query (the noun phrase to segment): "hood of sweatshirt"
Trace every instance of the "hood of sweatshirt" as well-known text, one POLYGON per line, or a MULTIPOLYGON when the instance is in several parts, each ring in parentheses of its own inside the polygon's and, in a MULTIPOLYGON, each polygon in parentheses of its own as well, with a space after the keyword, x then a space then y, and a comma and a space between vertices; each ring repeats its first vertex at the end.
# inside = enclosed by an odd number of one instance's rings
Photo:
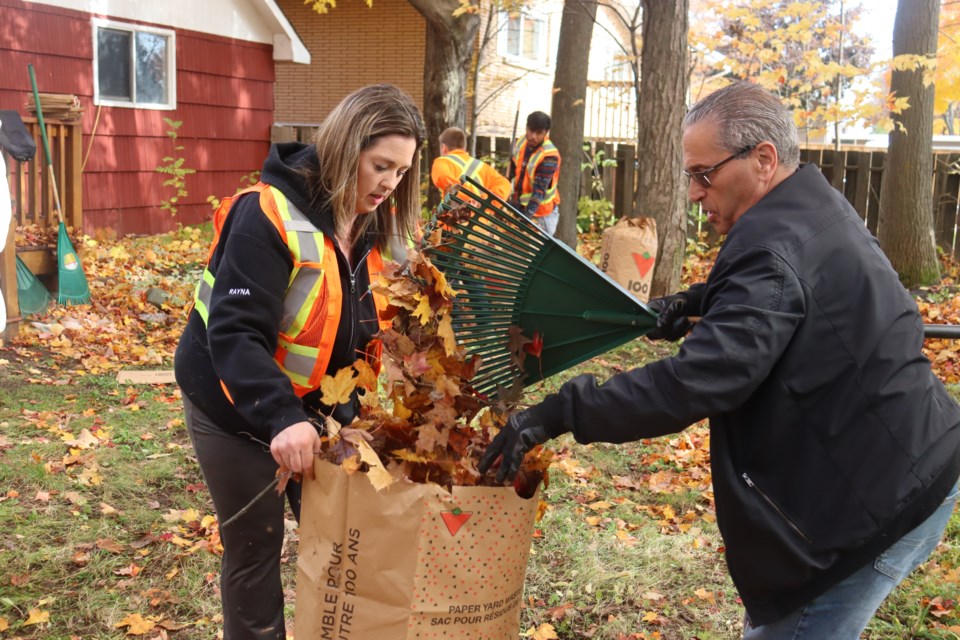
POLYGON ((318 160, 314 146, 298 142, 272 144, 263 166, 260 177, 261 181, 277 188, 318 227, 326 233, 333 233, 333 222, 331 212, 328 206, 319 207, 313 201, 309 184, 305 174, 308 171, 312 173, 318 169, 318 160))

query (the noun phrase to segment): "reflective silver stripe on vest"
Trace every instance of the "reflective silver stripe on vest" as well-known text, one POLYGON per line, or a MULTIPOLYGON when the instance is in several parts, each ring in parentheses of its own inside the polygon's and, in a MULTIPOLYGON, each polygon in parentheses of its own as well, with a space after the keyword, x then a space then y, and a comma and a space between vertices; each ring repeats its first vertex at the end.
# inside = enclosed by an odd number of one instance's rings
POLYGON ((315 349, 313 354, 309 355, 300 355, 289 349, 296 345, 284 345, 288 350, 282 366, 283 369, 308 379, 312 373, 317 359, 315 349))
POLYGON ((196 307, 204 321, 205 326, 208 320, 210 302, 212 295, 213 286, 212 281, 212 275, 206 267, 197 286, 197 290, 195 293, 196 307), (207 275, 211 276, 209 283, 207 275))
POLYGON ((461 176, 461 181, 464 176, 473 178, 477 179, 476 175, 480 167, 480 160, 474 158, 471 162, 463 172, 461 176))
MULTIPOLYGON (((290 220, 283 220, 284 228, 288 235, 288 245, 290 232, 295 235, 299 250, 299 258, 301 262, 320 263, 324 246, 323 233, 301 212, 297 206, 279 192, 274 191, 275 201, 279 196, 284 199, 290 220)), ((314 287, 323 276, 322 268, 296 268, 284 298, 280 329, 286 333, 293 324, 314 287)), ((314 367, 312 358, 305 374, 300 367, 285 365, 289 370, 308 376, 314 367)), ((292 364, 289 354, 285 362, 292 364)))

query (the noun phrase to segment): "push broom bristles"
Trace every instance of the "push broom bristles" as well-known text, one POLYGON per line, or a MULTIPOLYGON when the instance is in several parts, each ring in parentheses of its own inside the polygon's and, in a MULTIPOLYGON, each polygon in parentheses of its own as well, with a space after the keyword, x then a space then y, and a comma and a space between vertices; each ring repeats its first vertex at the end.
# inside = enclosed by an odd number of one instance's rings
POLYGON ((446 196, 432 225, 440 230, 441 242, 424 250, 457 292, 453 315, 454 332, 469 353, 479 355, 483 361, 472 383, 478 391, 498 395, 522 374, 525 386, 563 370, 653 329, 656 316, 634 297, 576 253, 541 230, 531 220, 470 178, 466 178, 467 187, 446 196), (537 335, 543 339, 542 353, 527 355, 523 373, 519 369, 517 330, 531 340, 537 335))

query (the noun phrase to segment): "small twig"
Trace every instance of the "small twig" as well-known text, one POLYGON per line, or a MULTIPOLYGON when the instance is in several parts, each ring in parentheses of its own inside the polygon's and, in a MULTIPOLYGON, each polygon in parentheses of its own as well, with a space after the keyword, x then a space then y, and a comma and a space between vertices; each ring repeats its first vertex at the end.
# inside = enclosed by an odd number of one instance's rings
POLYGON ((221 531, 251 509, 254 504, 276 486, 281 478, 277 477, 255 497, 246 505, 227 520, 225 522, 221 523, 219 528, 221 531))
POLYGON ((251 440, 265 447, 269 450, 270 444, 263 441, 257 438, 248 432, 240 432, 237 434, 247 436, 251 440))

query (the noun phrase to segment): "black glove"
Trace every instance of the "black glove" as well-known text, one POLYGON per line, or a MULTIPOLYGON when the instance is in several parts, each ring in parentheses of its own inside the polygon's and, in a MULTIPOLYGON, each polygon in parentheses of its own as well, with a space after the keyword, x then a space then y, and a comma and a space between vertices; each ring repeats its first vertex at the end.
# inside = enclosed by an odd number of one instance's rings
POLYGON ((539 415, 536 407, 528 410, 518 412, 511 415, 506 424, 493 440, 481 458, 478 469, 481 475, 486 473, 501 453, 503 457, 496 476, 497 483, 512 482, 516 476, 526 453, 538 444, 541 444, 564 433, 566 429, 559 425, 546 425, 539 415))
POLYGON ((676 341, 682 338, 689 332, 693 325, 688 316, 697 314, 697 310, 691 308, 690 300, 684 292, 650 300, 648 306, 658 313, 656 328, 645 336, 652 340, 661 340, 676 341))

